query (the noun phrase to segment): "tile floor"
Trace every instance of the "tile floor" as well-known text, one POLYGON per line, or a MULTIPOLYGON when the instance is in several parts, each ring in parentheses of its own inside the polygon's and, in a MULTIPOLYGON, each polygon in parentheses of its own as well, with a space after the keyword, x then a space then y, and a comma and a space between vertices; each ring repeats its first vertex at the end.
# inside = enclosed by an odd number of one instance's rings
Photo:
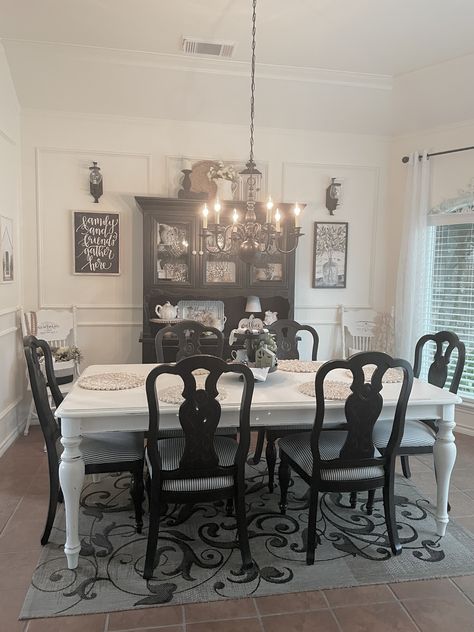
MULTIPOLYGON (((162 607, 134 611, 18 622, 17 618, 41 547, 39 543, 45 514, 48 483, 47 467, 40 430, 34 426, 29 437, 20 437, 0 460, 0 631, 5 632, 160 632, 441 632, 474 632, 474 574, 467 577, 309 592, 240 600, 162 607)), ((466 528, 474 531, 474 437, 457 435, 458 457, 452 480, 451 515, 466 528)), ((414 482, 429 497, 433 495, 435 487, 431 455, 411 459, 414 482)))

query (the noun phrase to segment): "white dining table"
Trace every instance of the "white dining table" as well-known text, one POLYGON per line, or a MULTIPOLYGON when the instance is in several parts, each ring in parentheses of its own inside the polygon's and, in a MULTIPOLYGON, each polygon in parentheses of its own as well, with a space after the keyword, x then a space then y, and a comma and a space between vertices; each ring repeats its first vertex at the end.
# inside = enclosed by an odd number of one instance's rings
MULTIPOLYGON (((63 453, 59 469, 60 482, 64 497, 66 524, 66 540, 64 549, 69 569, 77 568, 81 546, 79 536, 79 503, 85 475, 85 467, 81 452, 81 435, 110 431, 144 431, 148 429, 148 411, 145 387, 114 391, 100 391, 81 388, 79 379, 55 412, 56 417, 61 419, 63 453)), ((437 419, 438 431, 433 451, 437 482, 436 530, 439 536, 444 536, 449 520, 447 510, 450 479, 456 456, 454 430, 455 424, 455 406, 462 401, 460 397, 437 387, 415 379, 407 410, 407 419, 437 419)), ((314 380, 314 374, 278 371, 269 375, 266 382, 255 384, 251 410, 251 426, 255 428, 293 423, 312 423, 315 415, 315 399, 298 391, 299 384, 314 380)), ((242 384, 235 374, 224 374, 217 384, 225 390, 226 397, 222 402, 221 426, 237 427, 242 384)), ((91 365, 83 372, 81 378, 97 374, 125 372, 146 377, 155 365, 150 364, 122 365, 91 365)), ((380 419, 393 419, 400 387, 400 383, 386 383, 382 390, 384 403, 380 419)), ((178 405, 160 402, 160 429, 179 428, 178 405)), ((325 422, 343 421, 345 401, 328 399, 325 404, 325 422)), ((158 380, 158 390, 181 383, 179 377, 164 374, 158 380)), ((351 382, 343 370, 330 374, 330 379, 351 382)))

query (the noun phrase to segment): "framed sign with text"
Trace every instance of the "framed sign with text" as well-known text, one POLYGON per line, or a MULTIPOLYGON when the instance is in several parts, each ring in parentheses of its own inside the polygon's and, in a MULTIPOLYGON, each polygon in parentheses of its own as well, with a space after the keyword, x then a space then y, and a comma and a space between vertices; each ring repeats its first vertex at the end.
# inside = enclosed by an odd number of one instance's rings
POLYGON ((120 213, 84 211, 73 211, 73 273, 83 275, 120 275, 120 213))

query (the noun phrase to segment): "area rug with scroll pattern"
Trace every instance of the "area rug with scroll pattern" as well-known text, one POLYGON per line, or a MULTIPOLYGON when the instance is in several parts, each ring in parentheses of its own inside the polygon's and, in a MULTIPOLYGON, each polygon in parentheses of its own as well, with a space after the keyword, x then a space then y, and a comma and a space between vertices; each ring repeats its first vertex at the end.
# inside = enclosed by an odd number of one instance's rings
POLYGON ((129 494, 129 475, 107 476, 97 483, 87 480, 81 497, 80 528, 82 547, 78 569, 68 571, 64 554, 65 524, 63 508, 59 507, 49 544, 44 549, 23 606, 21 618, 30 618, 117 611, 168 604, 177 604, 351 586, 469 574, 474 572, 474 539, 451 519, 445 538, 436 537, 433 507, 409 481, 398 476, 396 482, 397 523, 404 553, 397 557, 391 556, 385 525, 381 493, 377 494, 373 514, 369 517, 365 510, 366 494, 359 494, 357 508, 350 509, 348 494, 328 493, 322 495, 318 514, 316 563, 309 567, 304 563, 307 521, 307 486, 296 476, 289 491, 289 508, 286 516, 280 515, 278 508, 278 487, 274 493, 268 492, 265 464, 263 460, 258 466, 248 466, 246 499, 249 536, 254 565, 250 571, 240 572, 240 551, 236 543, 235 518, 227 516, 224 504, 198 504, 191 506, 169 506, 161 521, 154 578, 146 582, 142 577, 147 531, 147 516, 143 534, 135 534, 134 516, 129 494))

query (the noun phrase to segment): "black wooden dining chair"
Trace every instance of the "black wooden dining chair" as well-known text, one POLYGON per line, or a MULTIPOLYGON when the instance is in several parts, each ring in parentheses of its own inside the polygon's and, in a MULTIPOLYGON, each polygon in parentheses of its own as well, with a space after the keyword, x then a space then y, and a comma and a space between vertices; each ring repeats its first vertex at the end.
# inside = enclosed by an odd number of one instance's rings
POLYGON ((395 460, 403 432, 407 405, 413 382, 413 370, 407 361, 393 358, 381 352, 364 352, 353 355, 347 360, 336 360, 325 363, 318 371, 315 378, 316 414, 312 431, 284 437, 279 442, 280 461, 279 478, 281 491, 280 510, 284 515, 287 507, 287 494, 290 478, 290 467, 310 486, 307 553, 306 560, 308 565, 314 563, 316 543, 316 523, 319 493, 328 491, 343 492, 383 489, 383 501, 389 542, 393 555, 401 554, 401 545, 398 536, 395 512, 394 493, 395 460), (333 369, 348 369, 352 374, 351 392, 345 403, 346 429, 322 431, 325 414, 325 378, 333 369), (383 407, 382 380, 384 373, 391 367, 400 367, 403 372, 403 379, 393 419, 387 421, 391 427, 389 440, 383 453, 379 452, 373 442, 372 433, 383 407), (363 368, 367 364, 376 366, 370 382, 366 383, 363 368))
MULTIPOLYGON (((308 325, 304 325, 293 320, 283 319, 275 322, 268 328, 270 332, 275 335, 277 347, 277 359, 299 359, 298 343, 299 339, 298 334, 303 331, 310 332, 312 339, 311 360, 317 360, 317 356, 319 343, 319 337, 315 329, 308 325)), ((287 424, 259 430, 258 437, 253 459, 253 463, 256 464, 260 461, 263 450, 265 438, 267 442, 266 447, 266 456, 268 471, 268 479, 269 491, 272 492, 274 487, 274 475, 277 457, 275 442, 279 438, 288 434, 297 433, 311 429, 311 424, 287 424)))
MULTIPOLYGON (((449 384, 449 392, 457 394, 465 363, 465 345, 454 332, 446 331, 441 331, 434 334, 426 334, 419 339, 416 345, 413 371, 415 377, 419 378, 423 367, 423 357, 429 343, 435 343, 435 348, 433 358, 427 373, 427 382, 444 389, 449 384)), ((437 431, 437 426, 435 420, 407 420, 399 451, 401 456, 402 470, 405 477, 410 479, 409 455, 432 453, 437 431)), ((388 442, 389 436, 389 428, 385 421, 379 421, 375 427, 374 432, 374 438, 375 444, 379 450, 383 451, 388 442)))
MULTIPOLYGON (((47 517, 41 541, 42 546, 47 544, 54 521, 58 501, 61 497, 59 475, 60 456, 62 449, 60 441, 60 424, 55 418, 50 406, 47 390, 49 386, 56 408, 62 403, 63 397, 56 381, 50 348, 47 342, 30 335, 25 337, 23 341, 31 387, 37 413, 45 441, 48 461, 50 491, 47 517), (46 380, 40 364, 40 355, 43 355, 46 380)), ((141 533, 143 522, 142 504, 144 491, 143 478, 144 450, 144 434, 132 432, 108 432, 89 435, 83 435, 80 447, 85 463, 85 474, 94 474, 120 472, 130 472, 132 476, 131 494, 134 507, 137 533, 141 533)))
POLYGON ((254 386, 253 373, 245 365, 228 363, 214 356, 200 355, 186 358, 175 364, 163 364, 153 369, 148 376, 146 386, 149 411, 149 424, 146 456, 149 475, 150 519, 144 573, 144 578, 149 579, 153 576, 156 550, 159 536, 160 506, 164 503, 186 503, 209 502, 226 499, 234 499, 239 546, 241 551, 243 567, 248 569, 252 564, 247 530, 245 500, 245 467, 250 441, 250 409, 254 386), (159 377, 164 374, 178 375, 183 383, 183 402, 179 409, 179 420, 184 436, 160 439, 159 377), (239 440, 215 434, 221 418, 221 407, 217 399, 219 378, 229 372, 243 377, 243 384, 239 415, 239 440), (209 372, 203 389, 198 389, 192 370, 205 369, 209 372))
POLYGON ((206 334, 211 334, 215 339, 215 347, 212 354, 222 359, 224 339, 222 332, 217 328, 205 325, 197 321, 189 320, 185 320, 178 323, 165 327, 158 332, 155 337, 155 346, 157 362, 161 363, 165 361, 164 358, 163 339, 168 336, 175 336, 178 340, 178 350, 176 356, 176 361, 194 355, 198 355, 203 353, 201 345, 202 337, 206 334))

